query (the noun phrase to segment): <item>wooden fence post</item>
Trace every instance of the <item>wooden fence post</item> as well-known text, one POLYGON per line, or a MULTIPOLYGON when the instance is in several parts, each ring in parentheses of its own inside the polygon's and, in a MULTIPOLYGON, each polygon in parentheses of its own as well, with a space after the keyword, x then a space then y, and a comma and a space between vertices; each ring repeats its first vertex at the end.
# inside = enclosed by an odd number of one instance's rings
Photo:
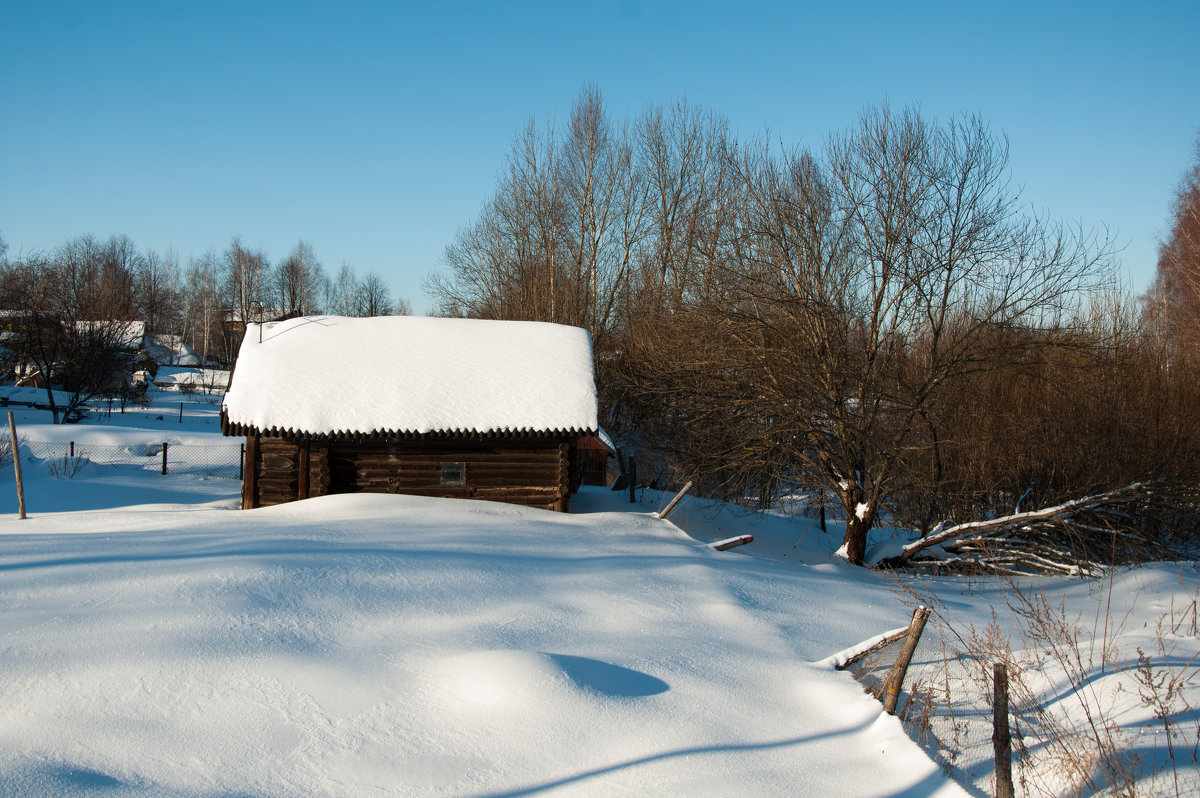
POLYGON ((923 606, 919 606, 914 611, 911 623, 895 662, 885 682, 884 701, 884 710, 891 715, 895 715, 899 695, 908 666, 914 653, 930 613, 929 609, 923 606))
POLYGON ((8 418, 11 440, 11 452, 13 457, 18 503, 18 518, 22 520, 26 519, 26 510, 18 440, 13 412, 8 410, 8 418))
POLYGON ((244 470, 246 446, 244 442, 240 445, 240 449, 238 467, 238 481, 242 480, 244 476, 244 470))
POLYGON ((162 459, 161 474, 165 476, 168 472, 168 443, 164 441, 162 449, 162 459))
POLYGON ((629 503, 636 503, 635 490, 637 478, 636 473, 636 464, 634 456, 630 455, 628 463, 627 476, 629 487, 629 503))
POLYGON ((660 519, 665 519, 675 507, 692 486, 693 482, 690 479, 663 510, 657 514, 660 519))
POLYGON ((1012 759, 1008 704, 1008 682, 1006 664, 996 661, 993 668, 994 681, 993 690, 993 744, 995 760, 995 798, 1014 798, 1014 787, 1012 779, 1012 759))

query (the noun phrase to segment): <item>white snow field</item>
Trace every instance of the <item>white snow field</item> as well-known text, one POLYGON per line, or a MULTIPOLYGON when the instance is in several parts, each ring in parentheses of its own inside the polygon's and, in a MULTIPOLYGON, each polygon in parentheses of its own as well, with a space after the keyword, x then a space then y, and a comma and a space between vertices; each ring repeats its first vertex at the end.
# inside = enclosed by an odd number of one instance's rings
MULTIPOLYGON (((834 559, 838 529, 822 535, 811 520, 753 519, 688 501, 666 522, 652 513, 670 497, 648 491, 633 505, 625 494, 585 488, 568 515, 493 503, 379 495, 329 496, 253 511, 237 510, 239 482, 90 466, 71 480, 51 480, 43 463, 25 461, 29 519, 18 521, 9 463, 0 520, 0 795, 7 796, 755 796, 949 796, 966 794, 831 657, 905 621, 909 611, 880 575, 834 559), (757 543, 720 553, 703 542, 742 533, 756 534, 757 543)), ((179 400, 161 397, 162 407, 129 416, 129 434, 156 441, 169 432, 202 440, 213 420, 189 404, 184 425, 165 411, 179 400)), ((998 595, 958 579, 935 583, 951 604, 984 621, 998 595)), ((117 436, 116 422, 49 429, 21 420, 25 438, 117 436)), ((1175 572, 1143 570, 1149 624, 1169 599, 1175 572)), ((1067 594, 1085 600, 1093 589, 1080 581, 1058 580, 1067 594)))
MULTIPOLYGON (((832 566, 805 573, 713 551, 645 513, 587 512, 569 516, 487 503, 367 495, 327 497, 263 510, 235 511, 231 502, 56 513, 0 522, 5 545, 0 560, 0 762, 5 795, 89 794, 122 795, 524 795, 558 787, 565 795, 832 795, 957 794, 931 761, 849 676, 810 663, 857 640, 854 625, 829 624, 853 585, 832 566)), ((895 613, 868 610, 880 628, 895 613)))

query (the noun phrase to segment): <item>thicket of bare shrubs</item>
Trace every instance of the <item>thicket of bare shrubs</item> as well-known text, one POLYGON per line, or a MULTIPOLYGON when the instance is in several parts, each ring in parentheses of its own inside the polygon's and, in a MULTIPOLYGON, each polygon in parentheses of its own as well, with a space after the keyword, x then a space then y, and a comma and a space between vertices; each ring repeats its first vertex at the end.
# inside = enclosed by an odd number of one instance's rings
POLYGON ((868 529, 883 522, 927 533, 938 525, 993 518, 1129 486, 1153 485, 1156 499, 1128 519, 1112 512, 1111 521, 1174 543, 1194 530, 1200 443, 1197 366, 1177 340, 1196 333, 1173 304, 1181 281, 1165 281, 1141 304, 1114 287, 1113 250, 1105 236, 1047 219, 1030 210, 1010 182, 1007 142, 975 117, 936 122, 911 109, 873 108, 817 151, 733 138, 723 118, 682 102, 619 124, 608 118, 598 89, 586 88, 562 130, 531 124, 518 136, 494 196, 447 250, 444 268, 426 283, 444 314, 542 320, 583 326, 593 333, 605 427, 640 457, 639 470, 666 481, 693 479, 702 494, 763 507, 796 492, 828 498, 846 520, 845 555, 863 563, 868 529))

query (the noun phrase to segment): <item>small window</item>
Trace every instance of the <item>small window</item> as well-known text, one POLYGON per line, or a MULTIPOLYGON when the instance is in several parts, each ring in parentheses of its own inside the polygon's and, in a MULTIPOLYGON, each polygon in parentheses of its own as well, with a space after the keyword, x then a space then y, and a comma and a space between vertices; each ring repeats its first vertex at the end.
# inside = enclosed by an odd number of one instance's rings
POLYGON ((465 485, 466 481, 466 468, 465 463, 459 462, 453 463, 441 463, 441 485, 465 485))

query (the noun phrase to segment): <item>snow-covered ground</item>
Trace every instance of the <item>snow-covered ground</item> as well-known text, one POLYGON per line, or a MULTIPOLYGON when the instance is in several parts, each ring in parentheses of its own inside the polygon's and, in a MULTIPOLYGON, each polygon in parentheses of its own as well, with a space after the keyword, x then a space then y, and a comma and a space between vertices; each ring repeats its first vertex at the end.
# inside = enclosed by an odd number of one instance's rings
MULTIPOLYGON (((28 520, 17 521, 10 472, 0 520, 0 795, 358 796, 689 795, 960 795, 965 793, 847 673, 833 670, 829 657, 906 621, 909 610, 887 579, 832 558, 839 530, 822 533, 812 519, 755 518, 686 500, 667 522, 653 515, 671 497, 646 491, 631 505, 626 494, 585 488, 566 515, 491 503, 376 495, 333 496, 253 511, 237 510, 237 481, 89 469, 70 480, 53 480, 39 463, 26 463, 28 520), (705 542, 748 532, 756 543, 719 553, 705 542)), ((216 406, 187 406, 180 425, 177 398, 159 398, 163 405, 119 419, 46 431, 32 415, 17 418, 24 436, 137 436, 163 441, 165 433, 213 440, 216 406)), ((1143 568, 1135 579, 1151 600, 1125 616, 1127 629, 1157 616, 1176 593, 1190 601, 1196 577, 1143 568)), ((934 588, 967 617, 983 623, 998 594, 976 582, 944 580, 934 588)), ((1097 588, 1061 581, 1049 584, 1082 603, 1097 588)))

